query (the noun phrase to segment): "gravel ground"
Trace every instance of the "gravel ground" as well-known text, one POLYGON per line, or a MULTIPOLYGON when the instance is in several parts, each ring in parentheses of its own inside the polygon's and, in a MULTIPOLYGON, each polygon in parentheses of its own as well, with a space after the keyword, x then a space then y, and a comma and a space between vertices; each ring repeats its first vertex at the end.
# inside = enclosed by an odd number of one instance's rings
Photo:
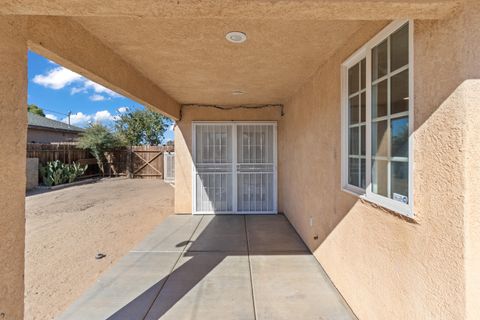
POLYGON ((130 250, 167 216, 173 212, 173 187, 160 180, 148 180, 115 178, 102 180, 97 183, 71 187, 56 191, 27 196, 26 203, 25 319, 52 319, 63 311, 95 282, 96 278, 130 250), (96 261, 95 256, 99 252, 107 254, 105 258, 96 261))

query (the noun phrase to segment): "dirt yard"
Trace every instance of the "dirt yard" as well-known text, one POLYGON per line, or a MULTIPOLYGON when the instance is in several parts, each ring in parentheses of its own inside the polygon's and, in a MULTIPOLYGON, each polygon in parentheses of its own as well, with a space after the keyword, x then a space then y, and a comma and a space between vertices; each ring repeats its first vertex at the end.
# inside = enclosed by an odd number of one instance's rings
POLYGON ((138 243, 158 224, 167 216, 173 212, 173 187, 160 180, 133 180, 117 178, 102 180, 96 183, 68 188, 26 197, 26 228, 25 319, 52 319, 63 311, 95 282, 96 278, 138 243), (107 256, 99 261, 95 259, 96 253, 103 253, 107 256))

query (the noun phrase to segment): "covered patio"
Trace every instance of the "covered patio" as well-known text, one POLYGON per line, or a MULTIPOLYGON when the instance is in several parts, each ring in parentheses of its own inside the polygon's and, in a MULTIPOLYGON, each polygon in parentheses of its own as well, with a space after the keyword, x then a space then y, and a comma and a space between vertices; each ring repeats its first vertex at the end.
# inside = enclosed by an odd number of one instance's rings
POLYGON ((309 251, 293 228, 283 215, 223 215, 219 216, 205 215, 173 215, 161 224, 142 242, 101 277, 96 284, 89 290, 59 318, 63 320, 82 319, 98 320, 105 319, 176 319, 316 319, 347 320, 356 319, 317 261, 309 251))
POLYGON ((27 119, 27 51, 32 51, 175 120, 175 214, 193 214, 174 217, 104 276, 97 286, 68 311, 63 318, 181 318, 310 319, 315 317, 349 319, 353 317, 330 283, 329 278, 359 319, 479 319, 480 281, 480 111, 480 2, 476 0, 291 0, 274 1, 120 0, 5 0, 0 7, 0 60, 3 66, 0 81, 0 169, 0 319, 23 319, 25 218, 25 154, 27 119), (206 213, 228 213, 233 216, 197 216, 206 213), (243 216, 247 214, 283 214, 278 216, 243 216))

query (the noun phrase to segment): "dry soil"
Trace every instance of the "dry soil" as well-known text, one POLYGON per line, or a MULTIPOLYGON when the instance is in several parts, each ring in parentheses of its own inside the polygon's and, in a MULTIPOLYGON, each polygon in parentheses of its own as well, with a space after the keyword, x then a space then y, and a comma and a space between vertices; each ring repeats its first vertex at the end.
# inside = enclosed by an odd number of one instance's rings
POLYGON ((157 225, 167 216, 173 212, 173 187, 160 180, 133 180, 117 178, 101 180, 97 183, 73 187, 41 194, 27 196, 26 201, 25 319, 52 319, 63 311, 88 288, 92 285, 98 276, 138 243, 157 225), (95 259, 96 253, 103 253, 107 256, 99 261, 95 259))

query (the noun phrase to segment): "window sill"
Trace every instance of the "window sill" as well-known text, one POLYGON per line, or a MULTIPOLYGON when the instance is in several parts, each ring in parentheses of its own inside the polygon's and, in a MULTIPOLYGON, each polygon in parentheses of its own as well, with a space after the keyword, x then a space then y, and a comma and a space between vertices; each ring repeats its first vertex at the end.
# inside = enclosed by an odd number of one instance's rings
POLYGON ((342 186, 342 191, 358 197, 364 196, 366 191, 360 188, 348 185, 343 187, 342 186))
POLYGON ((357 197, 363 201, 367 202, 372 205, 379 208, 383 209, 396 215, 399 215, 406 218, 410 220, 414 220, 414 214, 412 209, 410 205, 405 204, 373 194, 369 196, 365 193, 365 190, 350 186, 342 187, 342 191, 357 197))
POLYGON ((389 199, 381 196, 371 195, 364 194, 364 195, 359 196, 361 199, 372 204, 395 214, 400 215, 409 219, 414 219, 414 215, 411 206, 406 204, 389 199))

